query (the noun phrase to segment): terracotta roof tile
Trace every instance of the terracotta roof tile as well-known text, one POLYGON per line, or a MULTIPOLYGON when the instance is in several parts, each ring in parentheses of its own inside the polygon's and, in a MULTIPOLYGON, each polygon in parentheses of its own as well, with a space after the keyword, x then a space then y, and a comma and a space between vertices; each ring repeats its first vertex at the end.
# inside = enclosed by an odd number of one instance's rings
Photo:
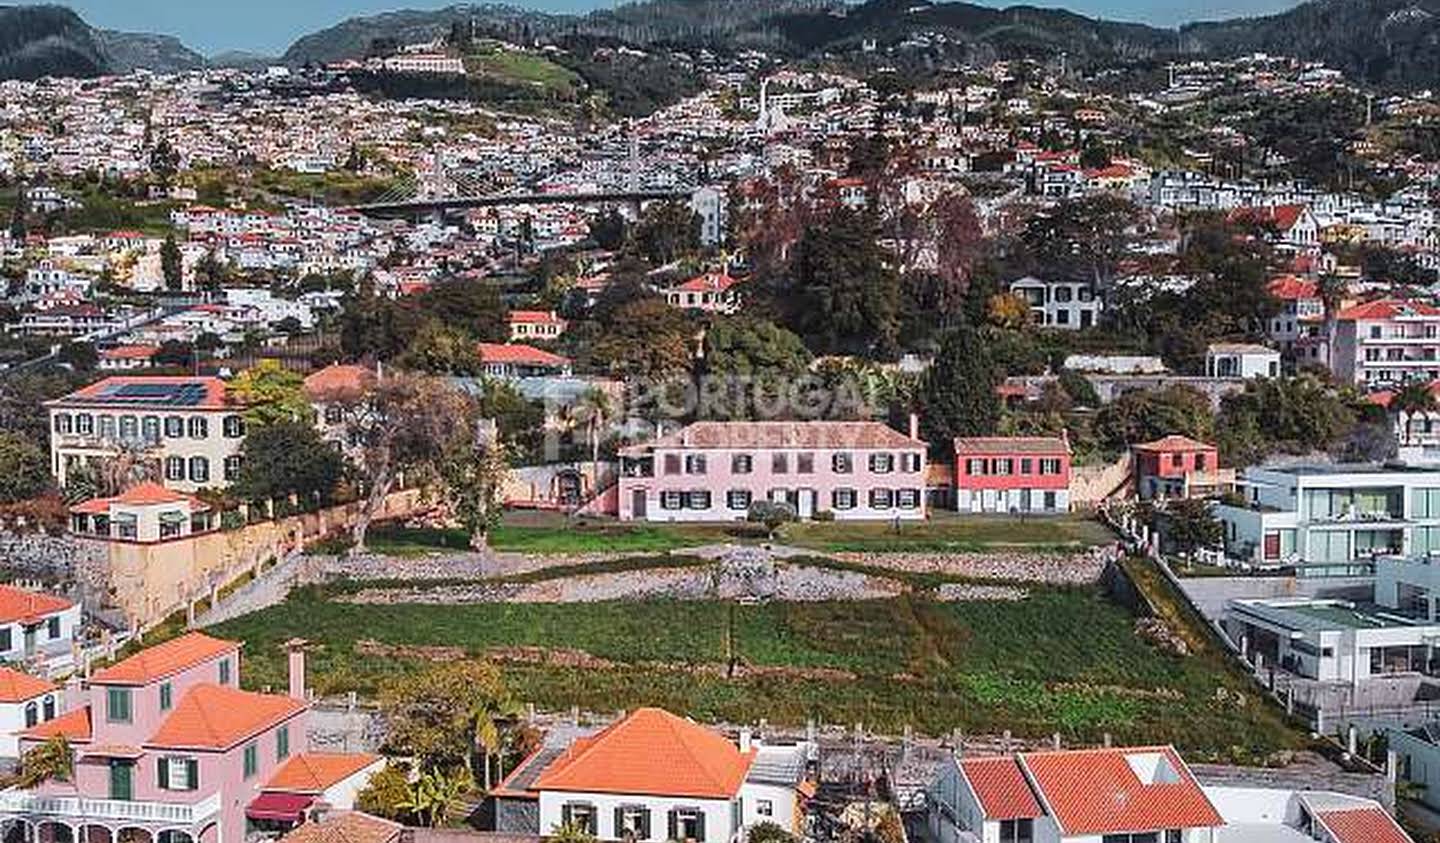
POLYGON ((381 760, 379 755, 364 753, 334 753, 308 752, 293 756, 277 769, 262 789, 303 793, 319 793, 381 760))
POLYGON ((966 759, 959 762, 965 778, 975 792, 986 820, 1001 820, 1041 817, 1043 812, 1018 763, 1013 757, 1002 757, 966 759))
POLYGON ((0 623, 34 623, 47 616, 71 608, 74 604, 70 600, 50 594, 29 591, 9 585, 0 585, 0 623))
POLYGON ((1185 436, 1172 434, 1153 441, 1138 444, 1133 446, 1135 450, 1172 452, 1173 451, 1185 451, 1214 450, 1216 446, 1199 441, 1185 436))
POLYGON ((483 363, 512 363, 524 365, 564 367, 571 362, 568 358, 524 344, 499 344, 481 342, 478 347, 483 363))
POLYGON ((1340 321, 1375 320, 1393 319, 1402 316, 1414 316, 1431 317, 1440 316, 1440 310, 1427 304, 1399 299, 1380 299, 1354 305, 1338 312, 1335 318, 1340 321))
POLYGON ((285 843, 390 843, 400 838, 403 828, 400 824, 358 811, 348 811, 330 815, 319 822, 302 823, 280 838, 285 843))
POLYGON ((576 740, 568 750, 549 764, 536 780, 532 789, 703 798, 732 798, 738 791, 754 758, 754 752, 743 754, 729 739, 691 721, 657 708, 640 708, 592 737, 576 740))
POLYGON ((47 402, 47 406, 95 406, 160 407, 177 410, 220 409, 227 406, 227 389, 224 381, 216 377, 135 375, 108 377, 53 401, 47 402), (180 403, 167 402, 162 394, 168 386, 171 395, 179 395, 184 387, 192 388, 180 403), (135 386, 155 391, 155 396, 148 396, 134 391, 135 386), (130 387, 130 395, 120 393, 130 387))
POLYGON ((225 749, 251 737, 304 710, 307 705, 287 696, 243 691, 229 686, 205 683, 193 686, 185 693, 146 744, 150 746, 169 748, 202 748, 225 749))
POLYGON ((142 685, 179 672, 227 653, 238 651, 240 645, 236 642, 214 638, 200 632, 192 632, 146 649, 95 674, 91 681, 95 683, 142 685))
POLYGON ((70 742, 87 742, 91 739, 92 731, 89 705, 62 714, 49 721, 43 722, 20 733, 23 737, 42 741, 61 734, 70 742))
POLYGON ((48 681, 8 667, 0 666, 0 703, 16 703, 26 701, 57 689, 56 685, 48 681))
POLYGON ((508 321, 513 324, 518 323, 557 324, 564 321, 553 311, 515 310, 510 313, 508 321))
POLYGON ((1173 748, 1167 746, 1025 753, 1017 757, 1049 813, 1056 821, 1064 836, 1093 835, 1177 828, 1218 827, 1224 822, 1173 748))
POLYGON ((192 512, 206 511, 211 507, 196 496, 169 489, 158 483, 147 481, 132 487, 120 495, 109 498, 94 498, 72 507, 70 511, 76 513, 101 514, 108 513, 110 506, 116 504, 135 506, 147 506, 174 503, 189 502, 192 512))
POLYGON ((682 292, 723 292, 740 282, 727 273, 719 272, 713 272, 697 276, 681 283, 672 289, 682 292))
POLYGON ((1286 300, 1313 299, 1318 297, 1318 286, 1315 282, 1305 280, 1288 274, 1275 277, 1268 282, 1267 287, 1270 294, 1277 299, 1286 300))
POLYGON ((1330 832, 1336 843, 1414 843, 1388 813, 1378 807, 1365 808, 1318 812, 1318 819, 1330 832))
POLYGON ((978 454, 1010 454, 1014 453, 1068 455, 1069 447, 1065 440, 1058 437, 962 437, 956 439, 954 445, 957 455, 978 454))
POLYGON ((307 394, 313 398, 360 393, 375 381, 375 373, 368 367, 350 364, 332 364, 306 377, 304 381, 304 388, 307 394))

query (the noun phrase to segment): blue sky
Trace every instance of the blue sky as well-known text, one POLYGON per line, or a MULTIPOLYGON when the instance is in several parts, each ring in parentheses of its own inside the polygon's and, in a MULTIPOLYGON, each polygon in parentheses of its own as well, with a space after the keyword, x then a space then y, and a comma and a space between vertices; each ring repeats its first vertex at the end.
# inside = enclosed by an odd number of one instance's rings
MULTIPOLYGON (((345 18, 402 8, 444 7, 459 0, 67 0, 58 0, 71 6, 92 24, 105 28, 173 34, 204 54, 239 49, 278 55, 298 36, 333 24, 345 18)), ((1063 6, 1084 14, 1165 25, 1196 19, 1211 19, 1273 12, 1294 4, 1292 0, 1070 0, 1066 2, 1034 0, 1036 5, 1063 6)), ((574 11, 614 5, 617 0, 518 0, 516 4, 549 11, 574 11)), ((986 5, 1006 5, 1010 3, 986 1, 986 5)), ((35 3, 43 0, 18 0, 22 3, 35 3)))

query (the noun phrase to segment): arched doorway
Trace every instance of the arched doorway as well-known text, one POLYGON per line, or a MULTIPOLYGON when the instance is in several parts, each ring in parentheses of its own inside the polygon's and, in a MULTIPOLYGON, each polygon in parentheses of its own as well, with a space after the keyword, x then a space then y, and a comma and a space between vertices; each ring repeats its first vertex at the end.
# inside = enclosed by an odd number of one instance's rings
POLYGON ((159 833, 158 839, 159 843, 194 843, 194 839, 188 832, 180 830, 164 830, 159 833))
POLYGON ((4 843, 34 843, 34 827, 27 821, 22 819, 6 820, 0 827, 0 840, 4 843))
POLYGON ((113 843, 114 836, 112 832, 108 827, 100 825, 91 824, 81 826, 79 831, 78 838, 81 843, 113 843))
POLYGON ((75 843, 73 829, 68 825, 53 821, 42 821, 37 826, 36 836, 38 843, 75 843))
POLYGON ((148 830, 143 828, 133 827, 127 827, 119 830, 117 837, 117 843, 154 843, 154 835, 148 830))

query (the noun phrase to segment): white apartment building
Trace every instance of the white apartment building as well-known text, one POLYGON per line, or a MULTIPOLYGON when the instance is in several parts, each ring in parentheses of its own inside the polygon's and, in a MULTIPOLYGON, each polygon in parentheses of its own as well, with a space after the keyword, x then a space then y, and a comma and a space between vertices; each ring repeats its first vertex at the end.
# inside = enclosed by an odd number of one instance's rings
POLYGON ((1340 381, 1366 387, 1382 387, 1419 379, 1429 382, 1440 379, 1440 310, 1427 304, 1396 299, 1383 299, 1350 306, 1336 314, 1334 338, 1330 353, 1332 374, 1340 381))
POLYGON ((1217 504, 1215 514, 1222 524, 1227 556, 1255 564, 1344 563, 1387 555, 1424 555, 1440 548, 1440 467, 1424 467, 1395 464, 1340 464, 1332 465, 1298 465, 1268 468, 1254 467, 1244 469, 1236 485, 1246 498, 1246 505, 1217 504))
POLYGON ((228 485, 238 477, 245 426, 239 408, 228 401, 226 384, 218 378, 179 376, 112 376, 45 404, 50 415, 52 472, 61 486, 70 475, 85 463, 116 456, 122 448, 136 449, 158 464, 158 474, 166 487, 185 492, 228 485))
POLYGON ((1279 377, 1280 371, 1280 352, 1262 345, 1247 343, 1217 343, 1209 346, 1206 353, 1206 376, 1214 378, 1237 378, 1246 379, 1279 377))
POLYGON ((1009 286, 1010 293, 1024 298, 1029 305, 1034 323, 1039 326, 1067 330, 1081 330, 1097 325, 1103 305, 1090 282, 1058 281, 1046 281, 1029 275, 1011 282, 1009 286))
POLYGON ((1384 607, 1331 599, 1285 598, 1277 599, 1238 599, 1227 601, 1222 622, 1228 636, 1253 661, 1261 666, 1274 666, 1309 679, 1356 684, 1373 677, 1413 672, 1430 674, 1435 663, 1435 643, 1440 640, 1440 622, 1413 618, 1384 607))

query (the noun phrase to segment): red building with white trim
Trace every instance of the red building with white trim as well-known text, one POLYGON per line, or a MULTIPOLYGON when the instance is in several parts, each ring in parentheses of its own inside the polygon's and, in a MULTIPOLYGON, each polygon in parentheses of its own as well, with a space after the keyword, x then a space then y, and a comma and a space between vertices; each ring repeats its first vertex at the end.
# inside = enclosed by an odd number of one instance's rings
POLYGON ((1072 460, 1068 441, 1062 437, 962 437, 954 440, 956 507, 958 511, 976 513, 1063 513, 1068 511, 1072 460))

